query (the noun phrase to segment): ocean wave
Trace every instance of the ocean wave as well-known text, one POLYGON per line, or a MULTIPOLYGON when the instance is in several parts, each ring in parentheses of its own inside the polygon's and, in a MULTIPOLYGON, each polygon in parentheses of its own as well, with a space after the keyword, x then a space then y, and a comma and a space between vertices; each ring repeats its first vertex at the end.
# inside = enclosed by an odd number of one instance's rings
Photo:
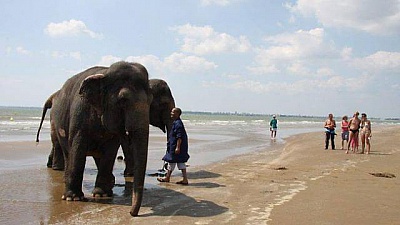
POLYGON ((278 124, 286 124, 290 125, 303 124, 323 124, 323 120, 322 122, 320 121, 279 121, 278 124))
MULTIPOLYGON (((26 121, 17 121, 13 120, 15 121, 0 121, 0 125, 9 126, 28 126, 26 125, 33 126, 37 126, 37 127, 39 126, 39 122, 37 121, 28 120, 26 121)), ((43 124, 46 125, 51 123, 48 121, 44 121, 43 124)))

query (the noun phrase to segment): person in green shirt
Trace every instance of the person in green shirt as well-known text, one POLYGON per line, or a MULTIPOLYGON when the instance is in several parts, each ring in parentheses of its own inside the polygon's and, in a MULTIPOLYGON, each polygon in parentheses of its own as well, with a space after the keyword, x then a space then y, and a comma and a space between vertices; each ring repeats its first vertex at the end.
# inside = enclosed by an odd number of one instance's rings
POLYGON ((270 123, 271 139, 275 139, 276 138, 277 128, 277 124, 278 122, 275 115, 274 114, 270 122, 270 123))

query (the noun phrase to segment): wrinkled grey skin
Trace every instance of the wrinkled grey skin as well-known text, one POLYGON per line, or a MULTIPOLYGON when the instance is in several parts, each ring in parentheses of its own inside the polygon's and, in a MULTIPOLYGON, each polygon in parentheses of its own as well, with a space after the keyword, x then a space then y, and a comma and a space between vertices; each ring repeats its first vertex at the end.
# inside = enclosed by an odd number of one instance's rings
MULTIPOLYGON (((153 98, 150 108, 150 124, 161 129, 165 133, 167 133, 167 138, 171 129, 173 121, 170 115, 171 110, 175 107, 175 102, 170 89, 168 85, 164 80, 158 79, 150 79, 149 82, 150 88, 153 98)), ((133 159, 131 154, 127 151, 126 142, 122 141, 121 143, 122 149, 124 153, 126 163, 126 167, 124 172, 124 176, 129 176, 133 175, 133 159)))
MULTIPOLYGON (((51 152, 48 158, 47 166, 48 168, 52 168, 55 170, 64 170, 64 157, 61 148, 57 139, 57 134, 55 131, 54 125, 54 121, 50 116, 50 132, 51 136, 52 146, 51 152)), ((41 121, 38 130, 36 140, 36 142, 39 142, 39 137, 40 131, 42 127, 43 122, 48 109, 52 108, 53 102, 57 101, 57 97, 60 92, 60 90, 51 95, 46 101, 43 107, 43 109, 41 121)))
MULTIPOLYGON (((161 129, 165 133, 167 133, 167 138, 172 125, 172 120, 170 116, 170 112, 175 106, 175 102, 170 89, 168 85, 164 80, 158 79, 150 79, 149 82, 150 92, 152 95, 152 102, 150 106, 150 124, 161 129)), ((52 168, 55 170, 64 170, 64 160, 63 155, 56 138, 54 138, 54 133, 53 122, 50 118, 51 126, 51 139, 53 144, 52 149, 47 162, 47 167, 52 168)), ((122 139, 121 143, 123 151, 125 156, 126 164, 126 168, 124 172, 124 176, 133 176, 133 157, 129 153, 129 151, 126 151, 127 147, 125 147, 126 143, 122 139)), ((37 137, 36 142, 39 142, 39 135, 47 110, 51 108, 53 103, 57 98, 58 91, 50 96, 44 104, 41 122, 37 133, 37 137)))
POLYGON ((132 197, 132 208, 130 212, 132 216, 137 216, 142 202, 145 173, 147 161, 149 125, 149 110, 152 99, 149 88, 147 71, 142 65, 134 63, 119 62, 107 67, 94 67, 87 70, 70 78, 52 99, 51 104, 51 124, 52 134, 56 139, 62 151, 65 162, 65 192, 62 199, 71 200, 83 200, 82 184, 85 162, 90 150, 97 150, 93 155, 98 169, 98 173, 93 194, 102 196, 106 195, 111 196, 115 178, 112 173, 115 159, 122 138, 126 143, 127 151, 134 156, 134 187, 132 197))

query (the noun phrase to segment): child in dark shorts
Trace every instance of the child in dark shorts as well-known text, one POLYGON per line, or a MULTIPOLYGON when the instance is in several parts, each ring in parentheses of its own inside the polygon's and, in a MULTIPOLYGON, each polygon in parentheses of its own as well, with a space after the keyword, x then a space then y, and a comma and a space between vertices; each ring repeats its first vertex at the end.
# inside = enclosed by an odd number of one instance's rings
POLYGON ((342 117, 341 127, 342 131, 341 133, 342 141, 342 148, 341 148, 343 151, 344 147, 344 141, 346 141, 346 145, 348 144, 349 136, 349 129, 348 125, 349 126, 348 118, 346 115, 342 117))

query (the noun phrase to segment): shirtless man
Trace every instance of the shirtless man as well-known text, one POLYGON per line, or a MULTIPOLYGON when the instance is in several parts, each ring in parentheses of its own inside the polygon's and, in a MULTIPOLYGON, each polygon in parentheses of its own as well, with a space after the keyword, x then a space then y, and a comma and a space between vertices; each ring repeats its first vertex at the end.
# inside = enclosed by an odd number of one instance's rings
POLYGON ((332 150, 335 150, 334 136, 336 135, 335 133, 336 123, 334 119, 333 118, 333 114, 329 114, 328 117, 329 118, 325 121, 324 128, 326 129, 325 134, 326 132, 325 146, 325 150, 329 149, 328 148, 329 143, 329 139, 331 139, 331 144, 332 150))
POLYGON ((358 117, 360 112, 356 111, 352 119, 350 119, 349 124, 350 135, 349 136, 348 148, 346 152, 347 155, 348 153, 350 148, 350 144, 353 152, 354 153, 356 153, 356 149, 358 152, 358 142, 359 136, 358 138, 360 126, 361 121, 358 117))
POLYGON ((369 154, 370 152, 370 146, 371 128, 371 124, 370 120, 367 119, 367 115, 364 113, 362 113, 361 124, 361 136, 362 146, 362 150, 361 154, 364 154, 364 150, 366 146, 366 154, 369 154))

